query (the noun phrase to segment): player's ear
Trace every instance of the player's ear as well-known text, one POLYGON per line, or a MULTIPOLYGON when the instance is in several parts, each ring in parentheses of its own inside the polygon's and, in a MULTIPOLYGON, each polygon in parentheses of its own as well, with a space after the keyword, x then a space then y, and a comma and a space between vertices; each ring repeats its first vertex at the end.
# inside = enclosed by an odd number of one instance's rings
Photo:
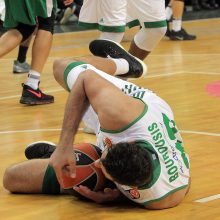
POLYGON ((101 168, 101 163, 100 159, 99 159, 95 161, 94 164, 97 168, 101 168))

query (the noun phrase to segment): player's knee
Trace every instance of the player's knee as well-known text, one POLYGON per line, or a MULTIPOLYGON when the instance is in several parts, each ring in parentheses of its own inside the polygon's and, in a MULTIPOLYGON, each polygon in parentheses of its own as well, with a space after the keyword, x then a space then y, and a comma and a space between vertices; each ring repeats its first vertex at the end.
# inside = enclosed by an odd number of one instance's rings
POLYGON ((14 180, 15 174, 13 170, 13 167, 10 167, 6 169, 4 175, 3 180, 3 184, 4 188, 11 192, 14 192, 14 182, 15 182, 14 180))
POLYGON ((167 26, 163 27, 155 28, 143 28, 135 35, 134 40, 136 45, 141 49, 147 51, 152 51, 165 34, 167 29, 167 26))
POLYGON ((60 76, 62 73, 63 75, 61 67, 63 66, 63 59, 58 59, 54 61, 53 66, 53 74, 56 81, 59 82, 60 76))
POLYGON ((36 27, 36 25, 28 25, 21 23, 20 22, 16 28, 20 33, 22 36, 22 42, 26 41, 33 33, 36 27))

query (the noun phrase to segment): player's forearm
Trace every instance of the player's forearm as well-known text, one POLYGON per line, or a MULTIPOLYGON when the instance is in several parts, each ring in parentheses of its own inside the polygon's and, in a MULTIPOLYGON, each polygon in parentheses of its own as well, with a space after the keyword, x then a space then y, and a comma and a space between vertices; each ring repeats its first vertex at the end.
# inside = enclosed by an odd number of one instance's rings
POLYGON ((89 104, 88 101, 84 88, 84 77, 80 75, 79 76, 70 93, 67 101, 64 114, 64 118, 62 128, 59 144, 59 146, 64 146, 62 147, 68 146, 72 146, 72 144, 74 140, 75 135, 77 132, 79 125, 84 114, 89 104))

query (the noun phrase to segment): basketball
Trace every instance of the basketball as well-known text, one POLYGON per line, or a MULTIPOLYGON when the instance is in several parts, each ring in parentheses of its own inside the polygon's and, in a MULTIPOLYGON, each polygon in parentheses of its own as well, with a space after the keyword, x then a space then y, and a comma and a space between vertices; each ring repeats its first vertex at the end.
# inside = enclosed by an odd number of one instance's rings
POLYGON ((75 155, 76 159, 76 178, 70 178, 63 174, 62 178, 63 180, 63 187, 65 191, 71 194, 75 194, 76 193, 73 189, 74 186, 84 185, 91 189, 91 190, 96 191, 104 189, 106 179, 102 172, 99 168, 95 167, 94 162, 101 157, 101 150, 94 145, 86 143, 81 143, 79 144, 74 144, 75 155))

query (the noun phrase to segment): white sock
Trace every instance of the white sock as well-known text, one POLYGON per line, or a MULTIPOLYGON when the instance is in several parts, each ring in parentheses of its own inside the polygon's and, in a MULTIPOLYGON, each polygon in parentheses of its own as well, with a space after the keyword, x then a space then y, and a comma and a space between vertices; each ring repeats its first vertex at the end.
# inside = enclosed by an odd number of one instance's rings
POLYGON ((182 24, 182 20, 180 19, 174 19, 172 22, 172 30, 176 32, 181 30, 182 24))
POLYGON ((169 7, 166 7, 166 20, 170 20, 172 16, 173 11, 172 10, 171 6, 167 6, 169 7))
POLYGON ((30 70, 28 76, 28 80, 27 78, 26 85, 27 85, 34 89, 34 90, 38 89, 38 87, 40 79, 40 73, 36 72, 38 71, 30 70))
POLYGON ((126 74, 129 70, 129 63, 127 62, 128 61, 122 58, 119 59, 109 58, 110 59, 115 63, 116 67, 116 73, 115 71, 114 75, 119 75, 126 74))

